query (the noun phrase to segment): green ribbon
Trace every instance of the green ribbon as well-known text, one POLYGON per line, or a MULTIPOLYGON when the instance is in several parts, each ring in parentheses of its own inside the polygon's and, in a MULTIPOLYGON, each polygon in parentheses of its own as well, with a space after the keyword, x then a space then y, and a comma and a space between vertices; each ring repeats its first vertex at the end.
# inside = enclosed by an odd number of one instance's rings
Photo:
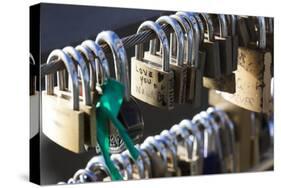
POLYGON ((117 81, 112 79, 108 79, 102 86, 101 85, 103 93, 99 99, 96 106, 97 122, 97 140, 99 145, 106 164, 110 172, 111 178, 113 180, 121 180, 123 179, 119 172, 113 163, 110 158, 110 153, 109 126, 108 122, 110 120, 117 130, 119 134, 122 138, 133 159, 137 161, 139 154, 138 150, 134 146, 134 144, 132 140, 129 136, 126 130, 122 124, 118 119, 117 116, 122 105, 125 88, 121 83, 117 81))

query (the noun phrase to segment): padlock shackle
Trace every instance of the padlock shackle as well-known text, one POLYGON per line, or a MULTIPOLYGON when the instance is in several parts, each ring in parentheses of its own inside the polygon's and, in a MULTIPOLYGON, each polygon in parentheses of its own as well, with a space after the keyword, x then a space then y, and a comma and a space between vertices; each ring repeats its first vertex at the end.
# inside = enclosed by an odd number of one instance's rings
POLYGON ((193 42, 192 51, 192 63, 191 61, 192 66, 197 67, 198 67, 199 61, 199 55, 198 57, 199 52, 200 38, 200 33, 197 21, 195 17, 191 14, 184 12, 178 12, 175 14, 184 17, 187 22, 192 29, 193 31, 193 37, 192 44, 193 42))
POLYGON ((198 157, 202 156, 203 153, 201 145, 201 139, 202 139, 199 131, 197 127, 196 128, 194 124, 193 124, 191 120, 186 119, 182 120, 179 124, 180 128, 185 128, 191 132, 191 133, 194 137, 196 141, 195 143, 196 143, 195 147, 196 151, 193 151, 193 157, 196 156, 200 156, 198 157))
POLYGON ((82 46, 89 49, 97 60, 99 61, 95 62, 96 76, 96 83, 100 85, 101 85, 109 78, 110 78, 109 64, 107 60, 104 52, 102 48, 96 43, 92 40, 86 40, 80 45, 82 46), (101 70, 100 72, 100 67, 102 67, 101 70))
MULTIPOLYGON (((169 62, 170 60, 170 52, 168 39, 165 33, 159 24, 156 23, 152 21, 144 21, 139 27, 137 31, 137 34, 146 30, 150 30, 154 31, 160 41, 160 43, 162 46, 162 52, 163 50, 162 57, 162 71, 167 72, 171 71, 170 70, 169 62)), ((135 53, 136 59, 141 60, 143 60, 144 56, 144 53, 143 44, 137 44, 135 48, 135 53)))
POLYGON ((154 136, 155 140, 156 140, 160 142, 164 145, 167 154, 167 165, 170 166, 168 165, 172 164, 173 170, 177 170, 176 169, 178 165, 177 160, 177 153, 176 146, 171 142, 164 137, 166 136, 160 135, 156 135, 154 136), (168 159, 169 158, 168 151, 171 155, 172 159, 171 160, 171 164, 170 161, 168 159))
POLYGON ((106 175, 107 177, 111 178, 109 170, 106 164, 105 163, 103 156, 96 156, 92 158, 87 164, 86 169, 90 171, 91 172, 96 173, 96 171, 103 171, 106 175))
POLYGON ((265 18, 260 16, 258 18, 257 16, 258 22, 258 29, 259 35, 258 44, 257 44, 259 49, 265 49, 266 47, 266 27, 265 18))
POLYGON ((82 91, 83 97, 83 101, 85 105, 92 105, 91 95, 90 82, 89 70, 87 65, 84 59, 81 55, 76 49, 71 46, 68 46, 63 48, 63 51, 69 55, 74 61, 78 66, 76 67, 79 69, 77 69, 80 73, 81 74, 83 93, 82 91))
MULTIPOLYGON (((214 142, 216 143, 215 147, 217 150, 217 152, 219 156, 221 162, 222 162, 224 157, 223 156, 221 141, 220 136, 220 132, 219 127, 214 120, 212 116, 205 111, 201 111, 203 112, 200 112, 200 116, 201 116, 203 120, 206 120, 206 123, 207 121, 209 128, 210 126, 213 131, 214 137, 212 137, 216 140, 214 142)), ((224 166, 223 168, 225 168, 224 166)))
POLYGON ((237 17, 234 15, 230 15, 231 19, 231 30, 232 34, 231 32, 232 36, 235 36, 237 32, 236 29, 237 31, 236 27, 237 29, 237 17))
POLYGON ((88 48, 84 47, 80 45, 79 45, 75 47, 76 50, 80 52, 84 59, 88 64, 87 64, 89 69, 90 77, 90 85, 91 91, 94 91, 96 80, 98 70, 96 70, 96 65, 95 60, 93 55, 88 48))
POLYGON ((200 15, 202 16, 205 23, 205 25, 207 33, 207 40, 210 41, 214 41, 214 25, 211 18, 209 17, 211 16, 206 13, 201 13, 200 15))
POLYGON ((193 40, 193 36, 194 36, 193 30, 182 15, 178 15, 174 14, 175 15, 171 15, 171 17, 176 19, 180 24, 181 25, 185 32, 185 36, 186 36, 184 48, 185 52, 187 52, 188 53, 184 53, 184 60, 187 61, 187 64, 192 64, 192 62, 196 61, 194 60, 195 56, 195 44, 193 40))
POLYGON ((217 17, 219 21, 219 31, 220 37, 223 37, 224 38, 228 36, 228 28, 226 19, 225 15, 221 14, 218 14, 217 17))
MULTIPOLYGON (((70 79, 72 86, 72 101, 73 110, 79 110, 79 89, 78 74, 74 63, 70 56, 69 57, 66 53, 59 49, 54 49, 49 55, 47 59, 47 63, 51 63, 55 62, 57 63, 61 61, 63 62, 69 75, 71 79, 70 79)), ((50 95, 54 95, 54 84, 53 75, 47 75, 46 82, 47 94, 50 95)))
MULTIPOLYGON (((176 65, 181 66, 184 64, 184 34, 182 29, 178 22, 177 23, 176 19, 168 16, 160 16, 156 21, 156 23, 161 24, 159 25, 165 24, 169 25, 173 30, 176 37, 177 45, 177 46, 176 65)), ((172 56, 172 51, 173 45, 171 41, 170 42, 170 59, 172 56)))
POLYGON ((112 31, 101 31, 97 36, 95 42, 100 45, 105 44, 107 44, 110 48, 113 56, 115 69, 115 74, 116 80, 121 82, 124 86, 125 88, 125 94, 124 99, 127 101, 131 100, 130 99, 130 87, 129 72, 128 61, 126 51, 122 42, 122 41, 116 33, 112 31))
POLYGON ((200 39, 199 43, 202 44, 204 40, 204 25, 201 18, 200 19, 200 15, 197 13, 188 13, 194 16, 197 22, 199 30, 200 35, 200 39))

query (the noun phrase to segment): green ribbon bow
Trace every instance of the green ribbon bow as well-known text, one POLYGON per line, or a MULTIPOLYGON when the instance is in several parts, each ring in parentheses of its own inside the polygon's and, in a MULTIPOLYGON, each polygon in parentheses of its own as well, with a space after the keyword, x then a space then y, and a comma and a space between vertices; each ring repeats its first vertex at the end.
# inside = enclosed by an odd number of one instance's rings
POLYGON ((137 161, 139 154, 138 150, 134 146, 134 144, 132 140, 129 136, 126 130, 122 124, 118 119, 117 116, 122 105, 125 88, 121 83, 113 79, 109 79, 101 86, 103 93, 99 99, 96 106, 97 122, 97 140, 102 153, 106 164, 110 172, 111 178, 113 180, 121 180, 123 179, 119 172, 111 160, 110 157, 109 146, 110 148, 109 131, 109 126, 108 122, 110 120, 117 130, 119 134, 122 138, 133 159, 137 161))

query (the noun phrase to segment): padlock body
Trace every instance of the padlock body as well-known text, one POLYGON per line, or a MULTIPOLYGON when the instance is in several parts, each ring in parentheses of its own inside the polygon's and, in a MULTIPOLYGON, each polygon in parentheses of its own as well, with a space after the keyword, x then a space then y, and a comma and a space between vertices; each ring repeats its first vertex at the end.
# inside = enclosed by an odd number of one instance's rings
MULTIPOLYGON (((174 99, 175 103, 180 104, 184 104, 186 100, 186 90, 187 74, 188 68, 185 64, 181 66, 176 65, 176 59, 172 58, 170 64, 170 68, 172 72, 173 70, 174 76, 174 99)), ((147 60, 154 62, 159 62, 159 67, 161 62, 162 56, 161 58, 160 52, 158 52, 154 55, 148 52, 145 52, 144 58, 147 60)))
POLYGON ((269 93, 270 83, 270 71, 265 70, 269 70, 272 62, 272 56, 270 52, 254 50, 249 48, 239 47, 238 52, 238 67, 235 73, 236 77, 236 91, 234 94, 224 93, 222 95, 225 99, 234 104, 251 111, 258 112, 263 112, 267 113, 270 109, 269 104, 270 100, 263 102, 265 93, 269 93))
POLYGON ((174 105, 174 75, 172 71, 168 72, 162 71, 161 68, 151 64, 148 61, 144 62, 137 59, 134 56, 131 61, 131 94, 136 98, 149 104, 160 108, 169 109, 173 109, 174 105))
POLYGON ((84 129, 85 113, 81 111, 75 111, 71 109, 71 104, 68 100, 52 95, 48 95, 44 93, 42 95, 42 131, 46 136, 57 144, 70 151, 77 153, 84 152, 84 129))

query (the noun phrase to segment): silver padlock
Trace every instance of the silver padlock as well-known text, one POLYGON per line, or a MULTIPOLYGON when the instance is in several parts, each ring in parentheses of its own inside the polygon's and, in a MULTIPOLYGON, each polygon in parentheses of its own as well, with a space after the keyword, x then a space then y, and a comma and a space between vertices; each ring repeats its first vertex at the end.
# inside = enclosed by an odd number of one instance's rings
POLYGON ((174 109, 174 75, 170 68, 169 60, 170 58, 169 45, 167 37, 160 25, 151 21, 145 21, 139 26, 137 33, 148 30, 154 31, 159 39, 162 46, 163 54, 163 59, 159 62, 154 62, 144 59, 144 53, 143 44, 136 45, 135 56, 131 60, 131 92, 134 97, 140 100, 149 104, 160 108, 169 109, 174 109))

